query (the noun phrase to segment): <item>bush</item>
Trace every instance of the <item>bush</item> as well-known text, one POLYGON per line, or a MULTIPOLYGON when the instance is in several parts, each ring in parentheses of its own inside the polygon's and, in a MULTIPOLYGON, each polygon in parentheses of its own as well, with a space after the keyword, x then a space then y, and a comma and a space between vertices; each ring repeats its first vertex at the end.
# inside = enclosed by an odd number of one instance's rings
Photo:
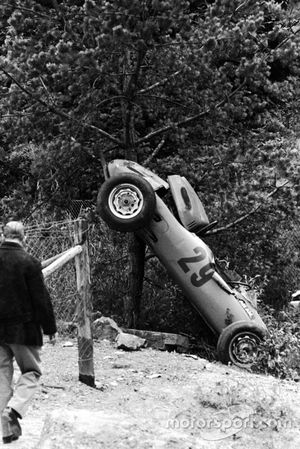
POLYGON ((272 375, 281 379, 300 381, 300 310, 295 310, 288 308, 284 311, 277 311, 266 306, 261 312, 262 317, 268 328, 269 333, 265 340, 262 344, 256 361, 252 368, 255 372, 272 375))

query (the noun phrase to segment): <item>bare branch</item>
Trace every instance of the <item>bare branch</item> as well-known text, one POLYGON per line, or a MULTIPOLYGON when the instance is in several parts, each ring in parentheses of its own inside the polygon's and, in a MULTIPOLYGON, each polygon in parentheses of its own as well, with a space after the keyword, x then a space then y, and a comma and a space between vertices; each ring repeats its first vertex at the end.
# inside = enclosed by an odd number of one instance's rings
POLYGON ((178 101, 173 100, 166 97, 161 96, 157 95, 145 95, 146 97, 151 99, 151 98, 162 101, 163 102, 169 103, 174 105, 175 106, 186 109, 191 109, 191 107, 187 106, 182 103, 181 103, 178 101))
POLYGON ((40 77, 39 75, 39 78, 44 89, 48 97, 51 101, 53 104, 54 102, 54 100, 51 94, 47 88, 47 87, 44 82, 41 75, 40 77))
MULTIPOLYGON (((251 209, 250 211, 234 221, 230 223, 225 226, 215 229, 206 233, 207 236, 214 234, 220 233, 226 231, 231 228, 239 224, 250 216, 257 212, 263 205, 265 203, 261 203, 251 209)), ((289 181, 285 181, 284 183, 278 186, 271 192, 267 195, 264 201, 266 201, 276 193, 287 184, 289 183, 289 181)))
MULTIPOLYGON (((28 117, 33 115, 35 113, 33 112, 29 112, 27 113, 19 112, 18 111, 12 114, 6 114, 0 115, 1 120, 2 119, 5 118, 28 117)), ((46 110, 44 111, 40 111, 43 112, 47 112, 46 110)))
POLYGON ((71 29, 68 24, 65 17, 58 4, 57 0, 51 0, 52 5, 56 12, 56 14, 58 18, 62 23, 64 27, 64 29, 68 31, 69 32, 71 32, 71 29))
MULTIPOLYGON (((298 29, 294 31, 293 30, 291 34, 290 34, 278 44, 275 48, 275 50, 276 50, 281 47, 289 41, 292 36, 294 36, 300 32, 300 26, 298 29)), ((297 21, 298 23, 300 22, 298 21, 297 21)))
POLYGON ((165 138, 163 138, 157 146, 152 153, 145 161, 143 165, 146 167, 153 159, 158 153, 163 146, 165 142, 165 138))
POLYGON ((173 78, 177 76, 183 72, 183 69, 180 69, 172 74, 168 77, 164 78, 163 80, 159 81, 152 85, 148 87, 137 92, 138 95, 142 95, 149 92, 150 91, 154 90, 156 88, 161 86, 173 78))
POLYGON ((125 99, 125 96, 123 95, 117 95, 113 96, 109 98, 103 100, 95 106, 98 107, 105 105, 107 103, 112 102, 119 99, 125 99))
MULTIPOLYGON (((47 19, 48 21, 51 20, 51 17, 48 15, 40 13, 40 12, 29 8, 21 7, 17 5, 13 5, 14 8, 18 10, 28 12, 40 17, 47 19)), ((12 6, 10 2, 6 2, 3 6, 12 6)))

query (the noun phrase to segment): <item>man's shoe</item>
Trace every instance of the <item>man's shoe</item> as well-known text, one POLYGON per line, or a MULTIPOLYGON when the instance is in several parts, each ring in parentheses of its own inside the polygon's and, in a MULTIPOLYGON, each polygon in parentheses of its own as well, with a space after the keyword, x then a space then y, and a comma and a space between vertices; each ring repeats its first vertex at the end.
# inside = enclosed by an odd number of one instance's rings
POLYGON ((15 435, 10 435, 12 436, 2 437, 3 444, 7 444, 17 440, 19 437, 15 435))
POLYGON ((9 407, 6 407, 3 412, 1 416, 2 432, 2 439, 4 444, 10 443, 11 442, 17 440, 22 433, 21 427, 18 420, 18 416, 19 416, 15 410, 9 407))

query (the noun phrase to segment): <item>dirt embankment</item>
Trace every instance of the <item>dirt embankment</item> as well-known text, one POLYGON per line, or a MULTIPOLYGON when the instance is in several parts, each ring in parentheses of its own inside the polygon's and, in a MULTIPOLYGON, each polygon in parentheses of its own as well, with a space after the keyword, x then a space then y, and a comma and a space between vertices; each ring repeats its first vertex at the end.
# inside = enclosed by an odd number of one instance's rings
POLYGON ((223 448, 242 449, 295 449, 300 446, 300 389, 297 383, 281 381, 268 377, 255 375, 242 370, 182 354, 157 351, 149 349, 133 352, 126 352, 115 349, 109 342, 94 343, 96 390, 78 382, 77 341, 72 340, 73 346, 64 346, 65 341, 59 341, 55 347, 45 345, 42 356, 44 373, 39 394, 35 398, 27 415, 22 422, 23 436, 17 441, 10 444, 11 448, 29 449, 38 448, 45 449, 114 448, 213 449, 223 448))

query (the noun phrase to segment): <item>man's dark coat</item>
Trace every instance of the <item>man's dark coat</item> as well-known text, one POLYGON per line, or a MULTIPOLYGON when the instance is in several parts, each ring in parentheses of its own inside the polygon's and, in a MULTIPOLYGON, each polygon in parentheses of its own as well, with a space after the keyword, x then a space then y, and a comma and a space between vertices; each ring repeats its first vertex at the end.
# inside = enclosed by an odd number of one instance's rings
POLYGON ((50 297, 44 282, 41 265, 38 261, 26 252, 20 244, 14 242, 6 241, 0 245, 0 344, 18 344, 34 346, 41 346, 43 342, 41 327, 45 335, 53 335, 56 331, 56 327, 54 315, 50 297))

